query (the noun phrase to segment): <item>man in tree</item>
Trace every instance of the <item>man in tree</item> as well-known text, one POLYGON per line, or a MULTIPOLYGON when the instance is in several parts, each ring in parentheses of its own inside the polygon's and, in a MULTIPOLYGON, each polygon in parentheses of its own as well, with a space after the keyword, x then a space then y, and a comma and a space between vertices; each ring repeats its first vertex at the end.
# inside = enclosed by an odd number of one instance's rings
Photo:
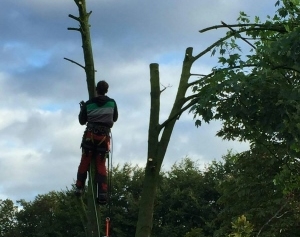
POLYGON ((106 154, 110 148, 110 130, 118 118, 118 109, 115 100, 105 95, 107 93, 109 85, 106 81, 99 81, 97 84, 96 89, 98 96, 91 99, 85 102, 81 102, 81 109, 79 115, 79 123, 83 125, 87 124, 85 132, 84 132, 81 146, 82 148, 82 152, 81 161, 78 168, 76 186, 75 194, 79 197, 82 193, 84 188, 88 170, 92 159, 96 159, 96 175, 95 179, 97 183, 98 187, 97 199, 98 203, 104 205, 107 201, 107 179, 105 162, 106 164, 106 154))

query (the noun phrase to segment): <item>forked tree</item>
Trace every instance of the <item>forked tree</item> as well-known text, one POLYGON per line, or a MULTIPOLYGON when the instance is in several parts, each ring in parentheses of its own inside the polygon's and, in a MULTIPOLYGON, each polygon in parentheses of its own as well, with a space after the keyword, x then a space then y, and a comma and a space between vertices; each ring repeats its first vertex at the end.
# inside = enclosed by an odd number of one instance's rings
MULTIPOLYGON (((280 24, 275 15, 272 23, 270 20, 265 23, 257 22, 253 24, 248 23, 246 18, 242 15, 238 24, 232 25, 223 24, 205 29, 207 30, 225 27, 229 29, 227 34, 198 54, 194 55, 192 46, 186 49, 183 61, 182 70, 176 96, 169 117, 163 122, 159 124, 160 96, 163 90, 160 88, 159 65, 155 63, 150 64, 150 77, 151 95, 150 118, 148 134, 148 144, 147 161, 145 169, 145 176, 139 206, 138 222, 137 223, 135 237, 150 237, 153 223, 154 202, 159 179, 159 174, 168 146, 175 125, 181 114, 188 110, 193 110, 195 114, 199 115, 207 122, 213 119, 221 119, 230 124, 231 119, 226 117, 227 110, 223 113, 211 114, 215 111, 220 111, 218 105, 223 102, 221 97, 225 95, 232 95, 227 92, 228 88, 227 81, 231 79, 237 82, 243 72, 246 79, 248 73, 243 71, 243 68, 254 68, 254 71, 265 67, 268 65, 262 65, 260 59, 256 53, 261 49, 267 51, 269 43, 277 39, 280 34, 284 34, 289 31, 287 27, 295 27, 292 22, 288 25, 280 24), (210 52, 215 53, 218 48, 221 56, 219 62, 225 66, 219 69, 214 69, 211 73, 204 75, 191 73, 192 65, 200 58, 210 52), (240 55, 234 54, 229 54, 225 57, 226 50, 239 49, 238 45, 234 42, 237 38, 247 43, 253 50, 253 54, 248 61, 242 61, 240 55), (257 42, 257 46, 252 45, 247 39, 241 35, 245 33, 257 42), (214 82, 217 89, 212 94, 210 90, 214 82), (190 87, 194 93, 187 96, 187 92, 190 87), (204 103, 208 104, 209 108, 203 107, 204 103), (209 104, 212 100, 213 104, 209 104)), ((89 95, 90 99, 95 96, 95 73, 91 43, 89 19, 91 12, 87 13, 85 0, 74 0, 79 10, 79 17, 68 15, 73 19, 79 22, 79 28, 67 28, 81 33, 85 64, 84 66, 72 60, 66 59, 81 67, 85 70, 89 95)), ((88 231, 87 236, 99 236, 97 217, 97 211, 91 189, 91 181, 94 173, 89 172, 88 207, 88 231)), ((200 121, 196 119, 196 125, 200 125, 200 121)), ((271 70, 277 69, 272 65, 271 70)), ((278 65, 274 65, 276 66, 285 69, 278 65)))

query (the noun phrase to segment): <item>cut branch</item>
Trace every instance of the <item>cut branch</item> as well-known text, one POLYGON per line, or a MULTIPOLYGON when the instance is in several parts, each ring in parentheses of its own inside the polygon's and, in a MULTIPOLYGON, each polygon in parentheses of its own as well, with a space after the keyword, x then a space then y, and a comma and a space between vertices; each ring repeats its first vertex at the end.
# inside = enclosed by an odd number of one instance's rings
POLYGON ((162 83, 161 85, 163 88, 164 89, 160 90, 160 94, 161 93, 166 90, 166 89, 172 87, 170 85, 166 86, 165 87, 162 83))
POLYGON ((73 19, 79 22, 81 22, 80 18, 78 17, 73 16, 75 15, 69 14, 68 16, 73 19))
POLYGON ((77 28, 70 27, 66 29, 71 30, 82 32, 81 31, 81 29, 77 28))
POLYGON ((68 58, 64 58, 64 59, 73 63, 79 66, 85 70, 85 67, 82 65, 68 58))

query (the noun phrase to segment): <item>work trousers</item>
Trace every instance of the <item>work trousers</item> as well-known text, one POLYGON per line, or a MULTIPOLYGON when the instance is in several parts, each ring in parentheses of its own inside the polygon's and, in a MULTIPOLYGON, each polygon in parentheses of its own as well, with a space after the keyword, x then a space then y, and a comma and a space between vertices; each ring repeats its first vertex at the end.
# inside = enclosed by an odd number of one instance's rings
POLYGON ((105 134, 96 134, 92 131, 87 130, 83 136, 82 147, 82 154, 80 163, 78 168, 76 184, 77 188, 84 188, 87 177, 87 173, 89 170, 91 163, 95 158, 96 165, 96 169, 95 180, 98 185, 98 193, 107 193, 107 181, 106 158, 106 154, 109 150, 110 146, 110 139, 109 135, 105 134))

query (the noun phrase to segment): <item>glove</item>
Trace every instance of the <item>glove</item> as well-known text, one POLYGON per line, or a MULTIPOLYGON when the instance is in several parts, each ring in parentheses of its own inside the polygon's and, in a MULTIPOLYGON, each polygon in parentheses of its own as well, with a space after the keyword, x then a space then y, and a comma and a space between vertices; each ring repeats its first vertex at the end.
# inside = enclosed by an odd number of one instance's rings
POLYGON ((82 107, 86 104, 84 103, 86 102, 82 101, 78 104, 80 104, 80 109, 82 109, 82 107))

